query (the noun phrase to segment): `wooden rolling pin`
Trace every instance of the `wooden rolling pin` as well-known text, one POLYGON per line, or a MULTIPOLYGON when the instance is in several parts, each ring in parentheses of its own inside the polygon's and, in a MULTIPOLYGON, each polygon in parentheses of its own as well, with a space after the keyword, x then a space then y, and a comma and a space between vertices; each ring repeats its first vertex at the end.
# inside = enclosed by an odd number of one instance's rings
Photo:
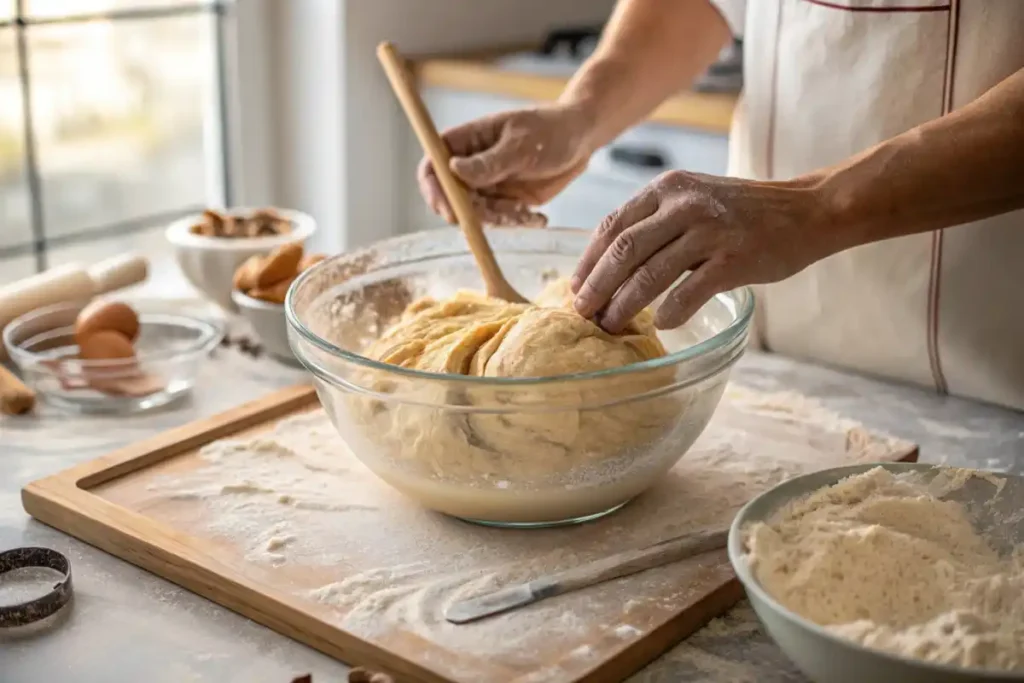
MULTIPOLYGON (((96 296, 123 288, 144 281, 148 273, 148 261, 140 255, 126 254, 107 259, 88 268, 78 264, 71 264, 55 267, 44 272, 4 286, 0 287, 0 331, 15 318, 38 308, 67 301, 88 300, 96 296)), ((7 359, 6 349, 0 343, 0 362, 7 359)))
POLYGON ((2 365, 0 365, 0 413, 11 415, 18 415, 28 412, 34 407, 36 397, 34 392, 25 385, 14 375, 2 365))

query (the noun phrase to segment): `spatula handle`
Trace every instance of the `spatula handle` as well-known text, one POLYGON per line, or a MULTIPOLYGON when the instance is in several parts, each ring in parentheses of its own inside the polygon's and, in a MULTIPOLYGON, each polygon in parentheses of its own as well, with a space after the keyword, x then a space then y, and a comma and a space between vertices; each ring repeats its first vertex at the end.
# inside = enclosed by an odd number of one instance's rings
POLYGON ((666 540, 643 548, 623 552, 586 564, 553 574, 537 581, 546 584, 534 588, 546 597, 561 594, 675 562, 713 550, 725 548, 729 530, 716 531, 693 533, 666 540))

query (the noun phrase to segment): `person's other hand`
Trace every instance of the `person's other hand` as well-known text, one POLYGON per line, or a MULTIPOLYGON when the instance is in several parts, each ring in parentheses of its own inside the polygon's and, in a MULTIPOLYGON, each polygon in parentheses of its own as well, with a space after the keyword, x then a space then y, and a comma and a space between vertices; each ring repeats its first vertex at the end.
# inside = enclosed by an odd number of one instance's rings
MULTIPOLYGON (((587 144, 588 127, 585 116, 579 110, 559 105, 551 105, 500 113, 472 121, 444 132, 442 136, 452 155, 450 169, 470 188, 470 196, 484 223, 495 225, 520 225, 541 227, 546 225, 546 217, 532 209, 549 201, 585 169, 591 151, 587 144)), ((420 191, 429 208, 452 224, 455 219, 429 159, 424 158, 419 165, 417 176, 420 191)))
POLYGON ((680 326, 714 295, 743 285, 775 282, 796 273, 815 261, 843 248, 830 228, 821 200, 809 182, 760 182, 671 171, 660 176, 601 223, 581 259, 571 282, 577 312, 596 321, 609 332, 620 332, 633 317, 672 287, 655 313, 655 325, 662 330, 680 326))

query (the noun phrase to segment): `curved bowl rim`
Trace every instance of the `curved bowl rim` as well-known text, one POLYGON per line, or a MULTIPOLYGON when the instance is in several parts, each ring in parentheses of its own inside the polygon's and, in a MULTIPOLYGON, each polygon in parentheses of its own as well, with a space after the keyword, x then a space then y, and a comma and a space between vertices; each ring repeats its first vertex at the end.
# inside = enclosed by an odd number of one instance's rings
MULTIPOLYGON (((208 352, 220 343, 225 333, 225 324, 219 320, 187 315, 163 313, 150 313, 139 311, 140 321, 149 321, 182 327, 199 328, 200 334, 196 340, 184 348, 150 353, 127 359, 93 360, 81 359, 54 359, 54 369, 114 369, 134 366, 141 362, 148 363, 170 361, 208 352)), ((43 367, 40 362, 46 359, 39 354, 22 348, 11 339, 15 331, 21 326, 44 315, 77 307, 82 302, 64 302, 35 309, 14 319, 3 329, 2 336, 3 344, 12 360, 22 369, 31 365, 33 369, 43 367)))
POLYGON ((283 312, 284 304, 280 304, 261 300, 250 296, 240 291, 233 289, 231 293, 232 300, 241 308, 246 308, 251 310, 266 311, 274 311, 283 312))
MULTIPOLYGON (((590 380, 653 370, 676 365, 725 347, 747 333, 754 309, 754 294, 750 287, 741 287, 719 294, 715 297, 732 296, 740 308, 738 314, 727 326, 704 341, 664 356, 620 367, 595 371, 535 378, 485 377, 436 373, 410 369, 374 360, 338 347, 314 333, 299 320, 294 308, 294 295, 306 280, 319 269, 352 254, 340 254, 323 261, 299 275, 286 294, 285 313, 288 327, 305 340, 326 353, 366 368, 407 378, 430 381, 451 381, 484 386, 526 386, 590 380)), ((587 230, 571 228, 544 228, 545 231, 589 235, 587 230)), ((535 228, 501 228, 488 228, 508 232, 535 232, 535 228)), ((422 259, 411 259, 402 263, 414 263, 421 260, 426 261, 458 254, 438 254, 422 259)), ((376 243, 382 245, 409 239, 409 235, 404 235, 376 243)), ((296 352, 296 356, 305 364, 304 354, 296 352)))
POLYGON ((942 468, 944 466, 928 463, 890 462, 873 462, 839 466, 797 476, 784 481, 754 497, 739 510, 730 526, 727 544, 728 557, 735 573, 747 592, 752 593, 778 615, 805 631, 859 654, 880 659, 900 665, 916 667, 928 672, 969 676, 980 681, 1021 681, 1021 674, 973 667, 962 667, 921 660, 863 646, 834 634, 783 606, 760 585, 750 569, 743 548, 742 527, 753 521, 759 521, 764 518, 750 519, 753 510, 762 505, 770 498, 779 498, 773 509, 824 486, 832 485, 841 479, 880 467, 895 471, 925 471, 942 468), (809 479, 820 479, 822 483, 812 488, 807 488, 805 482, 809 479), (787 489, 795 489, 791 496, 787 489))
MULTIPOLYGON (((300 211, 273 207, 261 207, 271 208, 294 224, 293 231, 285 235, 243 238, 222 238, 194 235, 188 229, 201 217, 202 213, 195 213, 175 220, 165 230, 165 237, 173 246, 205 251, 228 251, 272 249, 283 244, 306 240, 316 232, 317 226, 315 219, 310 215, 300 211)), ((253 211, 260 207, 233 207, 225 211, 229 213, 253 211)))

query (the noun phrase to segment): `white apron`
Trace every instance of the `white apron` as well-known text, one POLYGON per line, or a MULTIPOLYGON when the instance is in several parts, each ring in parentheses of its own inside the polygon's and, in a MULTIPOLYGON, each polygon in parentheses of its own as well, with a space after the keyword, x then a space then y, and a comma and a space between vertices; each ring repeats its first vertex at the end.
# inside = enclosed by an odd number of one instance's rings
MULTIPOLYGON (((785 179, 838 162, 884 140, 966 104, 1024 66, 1024 0, 713 0, 736 34, 744 36, 744 92, 734 117, 730 147, 730 175, 757 179, 785 179)), ((833 256, 780 283, 759 288, 754 343, 781 354, 927 386, 938 390, 1024 410, 1024 211, 953 229, 903 237, 855 248, 833 256)))

